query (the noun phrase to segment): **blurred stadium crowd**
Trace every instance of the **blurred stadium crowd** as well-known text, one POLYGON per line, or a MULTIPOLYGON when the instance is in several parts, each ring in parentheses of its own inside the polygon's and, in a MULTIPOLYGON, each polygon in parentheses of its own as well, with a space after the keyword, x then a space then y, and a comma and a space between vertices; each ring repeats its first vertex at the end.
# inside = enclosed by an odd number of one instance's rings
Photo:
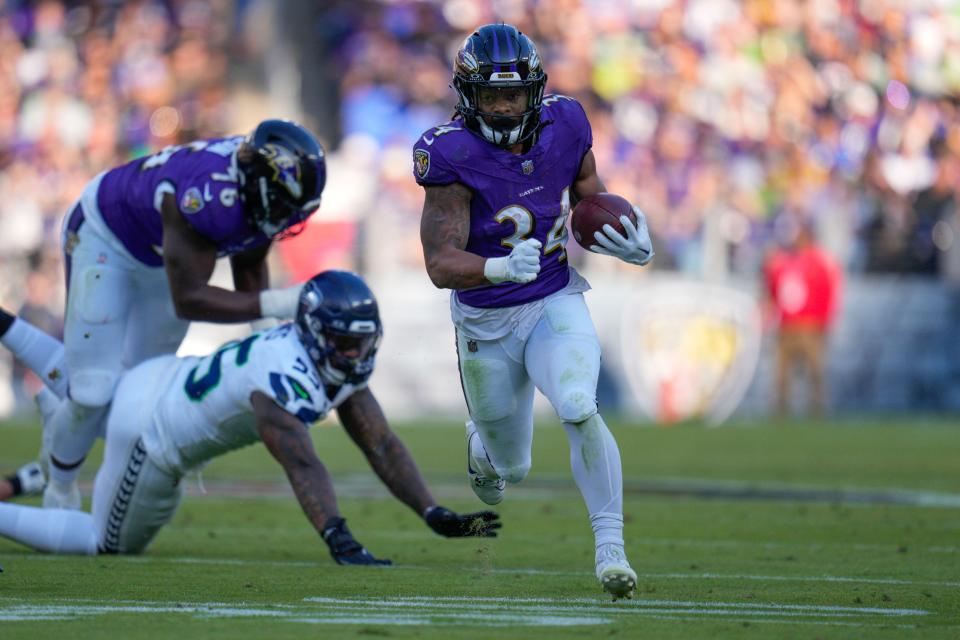
POLYGON ((538 43, 549 75, 548 90, 577 97, 585 106, 593 124, 598 165, 609 189, 634 200, 646 211, 658 240, 658 266, 698 273, 713 266, 704 262, 705 242, 724 242, 732 272, 756 273, 765 249, 794 215, 815 220, 823 242, 850 271, 938 272, 941 254, 953 247, 959 227, 952 217, 955 187, 960 181, 960 3, 917 0, 909 3, 877 0, 641 0, 629 1, 579 0, 475 2, 361 2, 328 2, 316 21, 322 37, 335 43, 333 64, 341 70, 343 135, 377 142, 392 203, 409 203, 408 215, 418 215, 419 196, 402 161, 418 133, 449 118, 453 95, 448 88, 451 58, 464 33, 475 25, 500 20, 517 24, 538 43))
POLYGON ((537 42, 549 76, 548 91, 576 96, 590 115, 599 170, 609 189, 634 200, 647 212, 658 249, 657 268, 708 276, 732 274, 756 278, 766 251, 801 220, 812 221, 823 244, 849 272, 920 273, 960 280, 960 224, 956 211, 956 185, 960 184, 960 6, 956 0, 475 0, 330 0, 326 2, 199 0, 69 2, 5 0, 0 8, 0 304, 21 308, 35 323, 56 333, 63 297, 58 240, 60 219, 88 179, 105 168, 172 143, 238 131, 231 116, 237 65, 262 56, 264 66, 294 60, 301 80, 299 113, 262 113, 258 116, 297 116, 321 134, 330 154, 331 177, 320 214, 304 235, 282 246, 288 272, 294 279, 325 265, 351 266, 372 274, 405 267, 422 272, 418 230, 422 192, 411 177, 410 145, 421 132, 451 117, 450 60, 466 32, 478 25, 499 20, 516 24, 537 42), (250 16, 255 15, 261 48, 249 47, 250 16), (295 57, 276 57, 272 48, 295 47, 295 57))
MULTIPOLYGON (((109 167, 181 140, 225 131, 224 106, 227 95, 227 48, 231 34, 223 3, 182 2, 171 5, 148 3, 7 2, 0 9, 0 275, 0 301, 51 333, 59 334, 63 307, 63 280, 59 238, 61 218, 92 176, 109 167)), ((24 400, 25 390, 15 385, 18 402, 24 400)))

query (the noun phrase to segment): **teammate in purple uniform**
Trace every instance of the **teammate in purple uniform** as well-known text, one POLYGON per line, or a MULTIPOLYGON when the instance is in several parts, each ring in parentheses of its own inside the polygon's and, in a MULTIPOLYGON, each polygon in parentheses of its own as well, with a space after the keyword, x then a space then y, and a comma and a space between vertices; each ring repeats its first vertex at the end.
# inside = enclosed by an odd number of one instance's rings
POLYGON ((62 237, 68 291, 64 335, 65 354, 47 337, 36 334, 27 323, 14 322, 2 337, 3 343, 32 367, 45 373, 47 383, 66 398, 60 403, 47 393, 46 435, 51 478, 44 493, 44 506, 77 509, 81 503, 75 475, 100 431, 121 372, 153 356, 175 352, 187 330, 189 321, 228 322, 294 317, 300 286, 269 290, 266 258, 272 239, 293 233, 318 208, 326 177, 324 153, 316 138, 299 124, 284 120, 265 120, 248 136, 201 140, 171 147, 95 176, 65 219, 62 237), (235 291, 207 284, 218 257, 230 256, 235 291))
MULTIPOLYGON (((567 263, 565 248, 571 200, 606 191, 596 171, 590 125, 580 104, 569 96, 543 95, 547 78, 533 42, 511 25, 484 25, 466 39, 456 55, 452 85, 459 99, 454 120, 426 132, 414 146, 414 174, 426 192, 421 224, 421 237, 428 274, 436 287, 452 289, 451 310, 456 330, 460 373, 470 418, 467 423, 468 477, 477 496, 489 505, 501 502, 506 484, 520 482, 527 474, 531 464, 533 388, 538 388, 548 398, 564 425, 570 444, 573 475, 587 505, 596 543, 596 574, 603 588, 615 598, 632 596, 637 579, 624 553, 621 464, 617 444, 597 410, 596 391, 600 360, 599 342, 582 294, 590 285, 567 263)), ((654 255, 643 214, 636 208, 637 224, 622 216, 626 237, 609 227, 597 235, 594 250, 637 265, 647 264, 654 255)))

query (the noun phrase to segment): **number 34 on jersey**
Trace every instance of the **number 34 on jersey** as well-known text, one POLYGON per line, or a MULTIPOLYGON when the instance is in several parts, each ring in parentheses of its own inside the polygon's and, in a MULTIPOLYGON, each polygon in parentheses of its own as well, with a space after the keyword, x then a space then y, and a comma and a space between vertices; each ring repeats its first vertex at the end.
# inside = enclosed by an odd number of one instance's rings
MULTIPOLYGON (((512 233, 501 240, 501 245, 511 249, 521 242, 531 237, 534 232, 535 218, 529 210, 520 205, 512 204, 498 211, 494 218, 500 224, 512 224, 512 233)), ((566 222, 570 213, 570 193, 568 187, 562 190, 560 205, 560 214, 547 234, 542 250, 544 257, 559 250, 558 260, 562 261, 566 260, 566 252, 565 247, 568 235, 566 222)))

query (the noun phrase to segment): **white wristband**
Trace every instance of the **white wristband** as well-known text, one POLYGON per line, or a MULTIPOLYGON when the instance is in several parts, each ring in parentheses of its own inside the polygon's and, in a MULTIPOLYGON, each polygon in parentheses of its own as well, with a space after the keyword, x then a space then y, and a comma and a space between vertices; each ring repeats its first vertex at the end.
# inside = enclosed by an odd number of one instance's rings
POLYGON ((282 289, 268 289, 260 291, 259 298, 262 317, 270 317, 284 319, 295 317, 299 300, 299 295, 302 284, 282 289))
POLYGON ((484 275, 492 284, 498 284, 508 279, 508 270, 507 266, 508 256, 502 256, 504 257, 492 258, 487 259, 484 266, 484 275))

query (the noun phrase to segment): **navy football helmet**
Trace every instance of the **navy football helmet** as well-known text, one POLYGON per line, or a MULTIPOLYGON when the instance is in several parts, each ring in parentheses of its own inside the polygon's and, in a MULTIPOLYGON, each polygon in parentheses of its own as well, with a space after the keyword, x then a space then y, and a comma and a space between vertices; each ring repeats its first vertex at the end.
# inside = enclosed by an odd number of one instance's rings
POLYGON ((326 171, 323 148, 312 134, 299 124, 288 120, 271 119, 261 122, 242 144, 237 154, 241 185, 240 194, 248 223, 271 238, 293 235, 302 229, 302 223, 318 208, 326 179, 326 171))
POLYGON ((375 356, 382 336, 382 331, 377 302, 371 290, 359 276, 351 272, 331 270, 319 273, 303 285, 300 295, 296 323, 299 337, 325 383, 339 385, 346 383, 357 384, 366 381, 373 372, 375 356))
POLYGON ((452 84, 459 98, 456 110, 462 117, 467 127, 483 136, 489 142, 504 147, 524 142, 532 137, 539 128, 542 103, 547 78, 533 41, 513 26, 506 24, 490 24, 481 27, 464 41, 457 53, 452 84), (487 88, 525 88, 527 92, 526 110, 518 117, 511 117, 478 111, 478 96, 480 89, 487 88))

